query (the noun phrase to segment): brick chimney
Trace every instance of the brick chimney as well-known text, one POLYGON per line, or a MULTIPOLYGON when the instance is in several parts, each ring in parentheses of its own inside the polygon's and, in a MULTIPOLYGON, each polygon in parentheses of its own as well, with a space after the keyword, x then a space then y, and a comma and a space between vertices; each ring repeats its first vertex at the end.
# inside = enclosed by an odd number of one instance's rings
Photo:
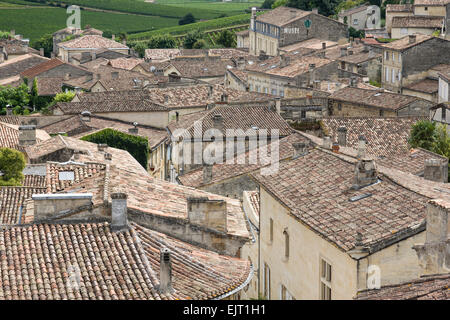
POLYGON ((19 145, 22 146, 27 146, 36 144, 36 125, 22 125, 20 126, 19 127, 19 145))
POLYGON ((190 223, 208 228, 213 229, 217 231, 227 233, 227 205, 226 201, 222 200, 211 200, 206 197, 202 197, 198 198, 187 198, 188 214, 188 219, 190 223))
POLYGON ((416 35, 409 35, 409 44, 412 44, 416 42, 416 35))
POLYGON ((295 142, 291 144, 294 150, 293 157, 293 159, 300 158, 298 157, 303 156, 307 154, 308 152, 307 144, 304 142, 295 142))
POLYGON ((172 287, 172 274, 171 257, 171 253, 169 249, 165 248, 161 248, 160 253, 160 283, 159 288, 158 288, 160 293, 165 294, 169 293, 173 290, 172 287))
POLYGON ((425 243, 413 245, 413 248, 417 253, 421 270, 421 275, 441 274, 450 272, 450 203, 448 200, 440 199, 432 199, 427 204, 426 229, 426 238, 425 243))
POLYGON ((444 183, 448 182, 448 161, 436 159, 425 159, 424 168, 424 178, 427 180, 438 182, 442 182, 444 183))
POLYGON ((338 131, 338 144, 341 146, 346 146, 347 144, 347 128, 345 127, 339 127, 337 131, 338 131))
POLYGON ((128 229, 127 210, 127 194, 119 192, 111 193, 111 231, 115 232, 119 232, 124 231, 128 229))
POLYGON ((377 173, 374 160, 365 158, 358 160, 355 166, 355 171, 354 182, 352 188, 353 189, 357 190, 363 187, 377 182, 378 180, 377 173))
POLYGON ((213 177, 213 165, 211 164, 205 164, 207 163, 203 164, 203 184, 207 184, 211 182, 213 177))

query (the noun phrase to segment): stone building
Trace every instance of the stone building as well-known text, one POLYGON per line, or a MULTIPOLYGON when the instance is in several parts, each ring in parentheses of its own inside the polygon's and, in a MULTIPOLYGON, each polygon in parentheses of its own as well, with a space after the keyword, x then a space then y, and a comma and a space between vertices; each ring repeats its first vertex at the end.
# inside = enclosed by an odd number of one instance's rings
POLYGON ((438 74, 438 102, 445 102, 449 101, 450 97, 450 67, 446 70, 441 70, 443 71, 438 74))
POLYGON ((365 45, 362 49, 355 52, 352 48, 346 50, 342 50, 342 56, 337 59, 341 77, 346 77, 359 76, 368 77, 372 81, 380 83, 381 81, 382 56, 374 51, 371 47, 365 45))
POLYGON ((369 7, 366 3, 358 6, 351 8, 347 10, 342 10, 338 14, 338 21, 356 29, 357 30, 363 30, 367 28, 366 22, 367 18, 367 10, 369 7))
POLYGON ((392 25, 392 21, 394 17, 404 17, 413 16, 413 9, 412 4, 387 4, 386 7, 386 17, 385 19, 386 29, 389 34, 391 33, 392 25))
POLYGON ((450 134, 450 103, 448 102, 442 102, 430 108, 430 118, 433 122, 440 123, 441 123, 447 126, 447 130, 450 134))
POLYGON ((444 17, 434 16, 418 16, 393 17, 391 27, 391 38, 398 39, 408 35, 412 35, 418 33, 422 34, 431 35, 436 32, 443 34, 445 26, 444 21, 444 17))
POLYGON ((364 290, 371 286, 370 276, 375 271, 381 287, 415 279, 420 272, 417 255, 412 246, 425 240, 425 228, 426 206, 429 200, 443 197, 448 199, 448 184, 430 181, 380 165, 364 155, 364 148, 359 148, 360 156, 344 147, 334 148, 332 152, 330 140, 317 139, 320 147, 310 150, 296 158, 282 161, 278 172, 271 175, 251 174, 260 186, 259 219, 259 293, 269 299, 352 299, 358 291, 364 290))
POLYGON ((374 117, 417 116, 428 116, 428 110, 433 104, 432 102, 416 97, 393 93, 380 90, 362 89, 350 86, 337 91, 329 96, 328 111, 328 116, 347 117, 374 117))
POLYGON ((237 32, 235 33, 237 38, 237 48, 244 48, 248 49, 249 47, 249 30, 245 30, 243 31, 237 32))
POLYGON ((256 17, 256 12, 252 11, 249 34, 249 53, 253 55, 259 55, 261 51, 270 56, 274 56, 278 55, 278 50, 286 46, 305 40, 312 38, 335 41, 335 42, 342 41, 348 37, 347 25, 318 14, 317 9, 310 11, 305 11, 281 6, 256 17))
POLYGON ((383 50, 382 86, 387 89, 396 92, 401 93, 403 87, 413 82, 424 79, 428 70, 437 65, 448 63, 450 56, 450 41, 428 35, 418 34, 410 35, 384 45, 383 50))

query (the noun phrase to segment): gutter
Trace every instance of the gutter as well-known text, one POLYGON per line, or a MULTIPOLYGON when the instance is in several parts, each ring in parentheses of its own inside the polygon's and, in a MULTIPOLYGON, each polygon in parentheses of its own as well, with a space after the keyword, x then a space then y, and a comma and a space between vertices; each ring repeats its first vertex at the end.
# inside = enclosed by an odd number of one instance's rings
POLYGON ((228 292, 217 297, 212 299, 213 300, 222 300, 240 291, 246 286, 249 284, 254 274, 253 265, 251 265, 249 274, 246 280, 240 285, 234 289, 228 292))

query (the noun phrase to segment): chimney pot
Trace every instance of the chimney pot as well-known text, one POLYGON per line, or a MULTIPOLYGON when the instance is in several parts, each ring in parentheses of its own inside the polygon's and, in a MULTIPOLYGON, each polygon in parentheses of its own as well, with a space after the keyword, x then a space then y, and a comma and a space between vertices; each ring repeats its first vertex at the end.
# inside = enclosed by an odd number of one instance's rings
POLYGON ((336 142, 335 141, 332 145, 332 151, 335 153, 339 153, 339 144, 336 142))
POLYGON ((322 49, 326 49, 326 42, 322 42, 322 49))
POLYGON ((112 154, 107 152, 105 152, 104 157, 105 160, 112 160, 112 154))
POLYGON ((213 126, 215 129, 222 130, 224 126, 223 120, 223 116, 220 114, 215 114, 213 117, 213 126))
POLYGON ((331 139, 330 136, 324 136, 323 141, 323 148, 327 149, 331 149, 332 147, 331 139))
POLYGON ((357 158, 360 159, 365 157, 366 155, 366 145, 367 141, 365 137, 362 134, 360 137, 359 135, 358 145, 358 149, 357 158))
POLYGON ((341 146, 346 146, 346 145, 347 127, 339 127, 337 131, 338 131, 338 144, 341 146))
POLYGON ((211 164, 206 164, 206 162, 203 166, 203 184, 207 184, 211 182, 213 177, 213 165, 211 164))
POLYGON ((160 253, 160 281, 159 292, 163 294, 166 294, 172 291, 172 274, 171 257, 171 253, 169 249, 165 248, 161 248, 160 253))
POLYGON ((13 115, 13 108, 12 106, 8 104, 6 107, 6 115, 10 116, 13 115))
POLYGON ((298 157, 306 155, 308 153, 307 144, 304 142, 296 142, 292 143, 292 145, 294 150, 293 157, 293 159, 299 158, 298 157))
POLYGON ((409 44, 415 43, 416 41, 416 35, 409 35, 409 44))
POLYGON ((124 231, 128 229, 127 212, 127 194, 119 192, 111 193, 111 231, 115 232, 119 232, 124 231))

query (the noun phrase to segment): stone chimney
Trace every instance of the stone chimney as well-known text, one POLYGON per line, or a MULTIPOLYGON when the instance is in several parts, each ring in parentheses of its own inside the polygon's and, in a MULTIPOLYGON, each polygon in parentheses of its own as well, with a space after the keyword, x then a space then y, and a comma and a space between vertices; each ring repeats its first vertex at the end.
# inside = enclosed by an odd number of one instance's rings
POLYGON ((6 115, 10 116, 13 115, 13 108, 12 106, 8 104, 6 107, 6 115))
POLYGON ((203 166, 203 184, 207 184, 211 182, 213 177, 213 166, 212 164, 208 164, 204 163, 203 166))
POLYGON ((133 122, 133 127, 129 128, 128 131, 130 133, 135 135, 138 134, 138 130, 139 130, 137 126, 138 126, 138 123, 137 122, 133 122))
POLYGON ((228 95, 227 93, 223 93, 221 96, 221 102, 226 103, 228 103, 228 95))
POLYGON ((105 150, 109 147, 108 146, 107 144, 103 144, 101 143, 97 145, 98 151, 107 151, 105 150))
POLYGON ((85 122, 90 122, 91 120, 91 112, 87 111, 83 111, 82 113, 81 111, 81 120, 85 122))
POLYGON ((294 150, 293 157, 293 159, 300 158, 298 157, 303 156, 307 154, 308 152, 307 144, 304 142, 295 142, 291 144, 294 150))
POLYGON ((365 158, 358 160, 355 166, 355 171, 354 182, 352 188, 353 189, 357 190, 368 185, 375 183, 378 181, 377 173, 374 160, 365 158))
POLYGON ((441 182, 445 183, 448 182, 448 161, 436 159, 425 159, 424 175, 424 179, 437 182, 441 182))
POLYGON ((348 56, 353 55, 353 50, 348 50, 348 55, 350 55, 348 56))
POLYGON ((345 127, 339 127, 337 131, 338 133, 338 144, 345 147, 347 144, 347 128, 345 127))
POLYGON ((326 47, 326 42, 322 42, 322 49, 325 50, 327 46, 326 47))
POLYGON ((127 212, 127 194, 118 192, 111 194, 111 231, 115 232, 119 232, 124 231, 128 229, 127 212))
POLYGON ((56 56, 54 52, 52 52, 50 53, 51 59, 54 59, 56 56))
POLYGON ((438 199, 432 199, 427 204, 426 229, 426 239, 424 244, 417 244, 413 246, 417 253, 421 270, 421 275, 427 275, 449 273, 450 271, 450 203, 448 200, 438 199))
POLYGON ((324 136, 323 139, 323 148, 331 150, 332 146, 332 144, 330 136, 324 136))
POLYGON ((40 56, 44 56, 44 48, 40 48, 39 50, 40 54, 39 52, 40 56))
POLYGON ((342 47, 341 49, 340 47, 340 57, 348 56, 347 55, 347 49, 346 47, 342 47))
POLYGON ((213 117, 213 128, 220 130, 223 130, 224 126, 224 120, 222 115, 220 114, 215 114, 213 117))
POLYGON ((212 99, 213 95, 214 89, 213 85, 209 85, 208 88, 208 99, 212 99))
POLYGON ((360 135, 358 140, 357 157, 359 159, 364 158, 366 155, 366 145, 367 141, 365 137, 362 135, 360 135))
POLYGON ((172 287, 172 274, 171 257, 171 253, 169 249, 165 248, 161 248, 160 253, 160 284, 158 289, 161 294, 165 294, 169 293, 173 290, 172 287))
POLYGON ((19 145, 22 146, 27 146, 36 144, 36 125, 22 125, 20 126, 19 127, 19 145))
POLYGON ((71 211, 79 210, 84 208, 89 210, 92 206, 92 193, 63 193, 61 194, 33 194, 32 199, 34 202, 34 221, 40 221, 50 219, 50 218, 60 214, 67 213, 69 216, 71 211))
POLYGON ((416 35, 409 35, 409 44, 412 44, 416 42, 416 35))
POLYGON ((222 200, 211 200, 206 197, 202 197, 198 198, 187 198, 188 213, 188 217, 189 223, 207 228, 213 229, 217 231, 227 233, 227 205, 226 201, 222 200))
POLYGON ((283 67, 281 68, 288 66, 290 63, 290 57, 285 54, 284 54, 280 56, 280 67, 283 67))
POLYGON ((281 99, 280 97, 276 97, 275 100, 275 104, 276 112, 279 114, 281 114, 281 99))
POLYGON ((107 152, 105 152, 104 155, 104 159, 107 160, 111 161, 112 159, 112 154, 107 152))

